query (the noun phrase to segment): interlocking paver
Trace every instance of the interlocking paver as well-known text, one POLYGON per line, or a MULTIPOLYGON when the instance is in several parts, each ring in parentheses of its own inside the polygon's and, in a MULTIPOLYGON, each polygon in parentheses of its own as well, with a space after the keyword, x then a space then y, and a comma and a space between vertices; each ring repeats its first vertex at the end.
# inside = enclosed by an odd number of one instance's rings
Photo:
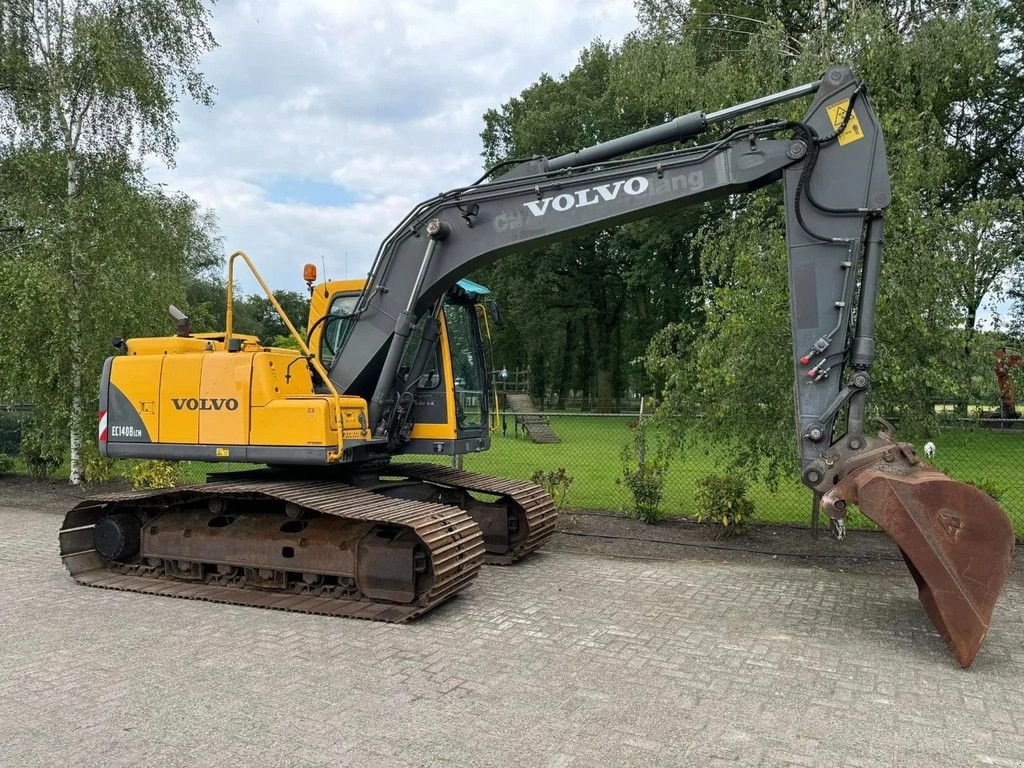
POLYGON ((1019 578, 1010 581, 986 644, 971 671, 960 671, 923 615, 909 577, 752 561, 640 561, 544 552, 512 568, 486 568, 474 586, 454 601, 409 626, 393 626, 87 589, 71 583, 55 554, 59 515, 0 507, 0 578, 5 596, 0 608, 0 762, 6 765, 144 765, 559 766, 631 765, 768 766, 1024 766, 1024 589, 1019 578))

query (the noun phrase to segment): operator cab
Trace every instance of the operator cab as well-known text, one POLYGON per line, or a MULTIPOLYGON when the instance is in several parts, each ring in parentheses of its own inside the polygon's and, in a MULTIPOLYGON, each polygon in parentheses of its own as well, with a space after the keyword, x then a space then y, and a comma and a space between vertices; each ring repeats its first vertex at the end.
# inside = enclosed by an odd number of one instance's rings
MULTIPOLYGON (((492 395, 487 374, 484 335, 489 328, 482 299, 490 292, 487 288, 468 280, 461 280, 447 293, 440 321, 440 335, 434 351, 433 360, 414 388, 413 426, 409 440, 398 451, 402 453, 452 455, 486 450, 490 446, 489 427, 489 405, 492 395)), ((329 370, 342 347, 364 282, 360 280, 329 281, 315 288, 311 297, 309 322, 311 350, 318 355, 323 366, 329 370)), ((401 379, 407 376, 421 343, 424 323, 422 318, 414 330, 405 349, 398 374, 401 379)))

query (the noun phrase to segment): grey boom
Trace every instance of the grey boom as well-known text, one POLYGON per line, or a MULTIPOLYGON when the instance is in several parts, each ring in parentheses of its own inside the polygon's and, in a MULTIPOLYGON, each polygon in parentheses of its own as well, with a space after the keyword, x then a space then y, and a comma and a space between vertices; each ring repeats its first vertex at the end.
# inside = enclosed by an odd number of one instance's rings
POLYGON ((418 205, 383 241, 329 377, 340 390, 370 399, 370 420, 378 438, 395 434, 398 394, 417 376, 427 354, 420 352, 409 376, 399 381, 399 363, 414 324, 426 314, 432 329, 444 294, 464 275, 507 254, 534 249, 551 242, 728 195, 752 191, 779 180, 784 181, 799 449, 805 471, 831 443, 835 420, 843 404, 850 402, 849 431, 859 434, 863 428, 864 395, 873 354, 873 324, 884 210, 891 200, 883 135, 862 84, 846 67, 834 67, 817 82, 705 116, 695 112, 666 124, 562 156, 527 160, 496 179, 441 194, 418 205), (763 121, 729 130, 713 143, 624 159, 615 159, 661 143, 682 141, 700 134, 712 123, 812 92, 813 101, 801 122, 763 121), (841 142, 827 110, 843 110, 850 99, 852 107, 841 142), (856 329, 851 329, 858 275, 861 288, 856 329), (856 374, 843 386, 844 365, 851 362, 856 374))

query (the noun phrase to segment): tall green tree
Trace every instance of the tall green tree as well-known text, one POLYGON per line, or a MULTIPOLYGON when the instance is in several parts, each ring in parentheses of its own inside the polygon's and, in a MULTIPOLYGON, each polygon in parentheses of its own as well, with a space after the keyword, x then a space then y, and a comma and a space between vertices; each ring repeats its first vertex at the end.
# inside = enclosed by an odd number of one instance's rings
POLYGON ((144 185, 138 170, 138 159, 152 152, 170 163, 175 149, 175 105, 184 96, 209 105, 213 95, 198 69, 199 57, 213 46, 208 12, 201 0, 6 0, 0 7, 0 128, 10 137, 4 172, 10 181, 35 186, 37 172, 52 180, 55 163, 62 168, 62 185, 38 185, 34 199, 21 197, 23 227, 33 241, 14 256, 27 265, 42 257, 48 268, 35 273, 38 302, 23 300, 20 325, 38 325, 60 308, 60 352, 42 338, 35 354, 60 354, 61 374, 52 383, 38 378, 20 383, 37 391, 24 393, 41 403, 54 400, 57 414, 66 414, 73 484, 82 478, 81 450, 89 372, 92 319, 116 295, 125 303, 133 302, 132 290, 143 286, 125 282, 126 274, 138 275, 152 255, 142 248, 135 253, 138 269, 107 257, 105 248, 120 237, 102 226, 108 221, 130 229, 129 209, 145 217, 134 222, 147 228, 124 240, 153 247, 163 234, 149 229, 179 222, 185 240, 166 238, 158 244, 183 265, 206 246, 195 244, 204 228, 193 206, 180 199, 171 199, 144 185), (121 275, 111 271, 115 264, 122 268, 121 275))
POLYGON ((90 155, 83 157, 79 167, 81 186, 74 200, 73 228, 68 226, 65 206, 53 204, 66 182, 66 163, 61 155, 43 150, 24 149, 0 155, 0 195, 17 220, 25 222, 25 231, 0 246, 0 288, 7 299, 0 304, 0 400, 34 404, 34 427, 40 434, 36 444, 53 445, 60 456, 60 436, 68 433, 72 421, 74 385, 80 385, 80 408, 94 414, 97 380, 102 360, 114 351, 109 343, 114 337, 166 335, 173 327, 167 313, 168 303, 181 303, 182 286, 194 275, 219 262, 221 248, 209 216, 183 195, 170 195, 146 182, 138 166, 123 158, 90 155), (73 285, 66 271, 66 251, 73 246, 88 269, 80 270, 73 285), (87 298, 75 328, 68 308, 79 295, 87 298))
MULTIPOLYGON (((653 333, 669 319, 690 319, 700 314, 700 306, 691 300, 698 278, 698 260, 691 247, 692 233, 700 226, 704 213, 691 209, 659 221, 660 227, 642 223, 611 231, 599 231, 532 253, 507 258, 481 275, 508 309, 509 320, 499 339, 498 350, 515 357, 502 363, 514 367, 530 364, 533 388, 544 386, 564 404, 571 381, 579 392, 594 387, 599 410, 611 410, 624 391, 645 389, 643 366, 633 366, 653 333)), ((484 156, 487 163, 533 155, 557 155, 657 124, 699 106, 700 95, 681 74, 695 66, 694 52, 686 47, 631 35, 618 47, 597 40, 581 54, 578 64, 561 79, 543 75, 520 95, 484 115, 484 156)))
MULTIPOLYGON (((978 393, 972 383, 974 374, 973 357, 979 333, 978 323, 979 313, 986 298, 1004 295, 1002 280, 1007 277, 1024 261, 1024 241, 1020 227, 1014 223, 1024 214, 1024 205, 1019 197, 1009 200, 985 198, 971 201, 947 221, 947 245, 955 270, 954 275, 959 307, 963 313, 963 404, 965 415, 967 405, 977 397, 978 393)), ((982 356, 990 363, 991 350, 981 349, 982 356)))
MULTIPOLYGON (((865 80, 886 133, 894 202, 888 212, 877 332, 879 357, 874 372, 873 404, 887 415, 904 417, 904 423, 928 421, 935 401, 965 395, 974 367, 969 358, 980 302, 1021 263, 1011 244, 1020 237, 1013 211, 1018 203, 1011 172, 1024 158, 1012 113, 1001 105, 1019 90, 1019 70, 1009 66, 1007 4, 993 0, 948 3, 765 2, 736 0, 727 4, 646 0, 641 5, 646 34, 701 48, 703 68, 693 76, 704 81, 710 107, 814 79, 833 62, 849 63, 865 80), (729 40, 719 51, 709 40, 729 40)), ((669 328, 657 339, 648 356, 650 370, 660 379, 669 413, 695 417, 744 463, 774 473, 793 466, 791 371, 780 190, 767 189, 738 201, 729 218, 708 226, 701 235, 702 297, 710 321, 700 330, 669 328)), ((802 104, 775 112, 798 120, 802 104)))

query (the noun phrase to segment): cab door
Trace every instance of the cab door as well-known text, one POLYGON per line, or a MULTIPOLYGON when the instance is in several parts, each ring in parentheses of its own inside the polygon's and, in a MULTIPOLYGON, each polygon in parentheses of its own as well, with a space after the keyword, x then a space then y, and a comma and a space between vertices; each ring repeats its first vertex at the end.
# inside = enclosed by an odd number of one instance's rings
MULTIPOLYGON (((413 411, 413 427, 409 441, 402 449, 408 453, 430 453, 450 455, 486 450, 490 444, 488 421, 488 402, 490 395, 485 366, 484 350, 477 313, 472 301, 449 297, 445 302, 440 318, 441 326, 432 369, 422 376, 415 391, 415 405, 413 411)), ((421 329, 417 328, 407 349, 406 357, 410 360, 414 357, 421 329)))
POLYGON ((444 306, 445 325, 450 357, 454 395, 455 419, 459 438, 477 437, 488 433, 488 405, 489 395, 484 356, 484 349, 475 304, 449 301, 444 306))

